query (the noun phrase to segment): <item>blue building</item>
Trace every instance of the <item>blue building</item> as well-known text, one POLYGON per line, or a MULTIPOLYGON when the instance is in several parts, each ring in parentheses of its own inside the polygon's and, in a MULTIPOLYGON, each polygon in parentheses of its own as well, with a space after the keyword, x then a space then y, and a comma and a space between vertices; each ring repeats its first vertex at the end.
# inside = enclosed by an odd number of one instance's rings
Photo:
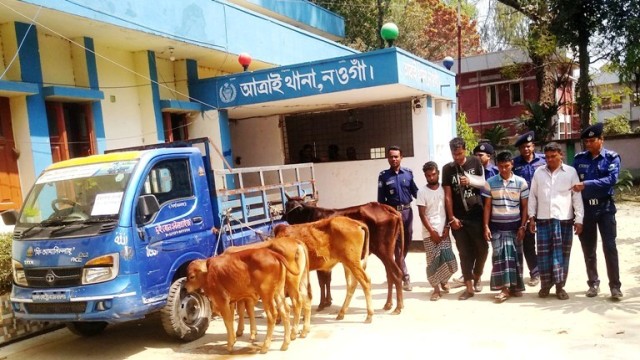
POLYGON ((104 0, 3 0, 0 4, 0 173, 0 210, 18 207, 38 174, 54 161, 103 152, 108 149, 207 136, 223 155, 213 163, 213 168, 275 165, 298 162, 301 148, 309 143, 317 160, 329 160, 328 145, 337 146, 343 160, 348 148, 357 160, 320 163, 315 168, 323 206, 341 206, 374 200, 376 174, 386 166, 384 147, 397 144, 405 150, 405 165, 418 170, 426 160, 444 161, 448 159, 447 141, 455 134, 455 89, 453 73, 395 47, 362 54, 335 41, 344 37, 344 19, 307 1, 248 0, 244 1, 194 0, 188 2, 161 0, 112 1, 104 0), (238 61, 240 53, 249 53, 252 60, 246 72, 238 61), (354 181, 355 172, 372 185, 363 190, 360 180, 354 181))

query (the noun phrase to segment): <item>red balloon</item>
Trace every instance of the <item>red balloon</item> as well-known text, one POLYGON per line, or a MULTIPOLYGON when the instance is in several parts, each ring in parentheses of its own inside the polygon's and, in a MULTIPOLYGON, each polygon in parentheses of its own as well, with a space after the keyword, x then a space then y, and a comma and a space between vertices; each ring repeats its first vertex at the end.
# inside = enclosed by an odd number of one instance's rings
POLYGON ((251 56, 247 53, 240 53, 238 57, 238 62, 244 67, 248 67, 250 64, 252 60, 251 56))

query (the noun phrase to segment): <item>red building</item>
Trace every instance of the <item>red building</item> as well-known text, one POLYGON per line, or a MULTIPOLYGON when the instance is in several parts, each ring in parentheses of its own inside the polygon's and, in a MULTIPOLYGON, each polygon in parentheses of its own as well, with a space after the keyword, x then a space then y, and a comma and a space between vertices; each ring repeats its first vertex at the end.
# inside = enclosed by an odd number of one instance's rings
MULTIPOLYGON (((467 121, 481 136, 488 129, 498 125, 507 129, 509 137, 518 134, 517 124, 520 117, 526 110, 525 101, 537 101, 538 88, 535 77, 533 65, 526 53, 518 49, 485 54, 463 58, 461 62, 461 72, 459 94, 459 110, 467 115, 467 121)), ((579 132, 579 122, 572 121, 573 87, 573 78, 569 77, 566 85, 559 87, 556 91, 556 102, 563 104, 558 111, 558 127, 554 138, 567 138, 576 136, 579 132)))

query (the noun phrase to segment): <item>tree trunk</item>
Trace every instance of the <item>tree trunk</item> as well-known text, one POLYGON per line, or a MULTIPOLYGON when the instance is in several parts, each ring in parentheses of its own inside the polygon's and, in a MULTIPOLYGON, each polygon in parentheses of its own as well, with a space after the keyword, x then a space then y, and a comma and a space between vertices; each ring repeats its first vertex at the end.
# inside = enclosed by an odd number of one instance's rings
POLYGON ((578 32, 579 67, 580 75, 576 85, 578 93, 577 104, 581 127, 581 130, 589 126, 590 122, 591 104, 591 95, 589 87, 590 78, 589 73, 590 58, 588 50, 589 40, 589 32, 580 27, 578 32))

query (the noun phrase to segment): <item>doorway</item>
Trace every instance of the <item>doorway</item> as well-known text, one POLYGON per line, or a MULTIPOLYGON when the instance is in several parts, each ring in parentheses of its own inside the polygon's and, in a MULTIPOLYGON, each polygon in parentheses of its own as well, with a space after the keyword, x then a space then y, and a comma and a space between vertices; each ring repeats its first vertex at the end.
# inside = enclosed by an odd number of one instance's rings
POLYGON ((14 141, 9 99, 5 97, 0 97, 0 211, 11 209, 19 209, 22 204, 22 199, 17 161, 18 155, 18 151, 14 141))
POLYGON ((53 162, 96 154, 96 144, 93 126, 93 121, 90 103, 77 103, 47 102, 47 117, 53 162))

